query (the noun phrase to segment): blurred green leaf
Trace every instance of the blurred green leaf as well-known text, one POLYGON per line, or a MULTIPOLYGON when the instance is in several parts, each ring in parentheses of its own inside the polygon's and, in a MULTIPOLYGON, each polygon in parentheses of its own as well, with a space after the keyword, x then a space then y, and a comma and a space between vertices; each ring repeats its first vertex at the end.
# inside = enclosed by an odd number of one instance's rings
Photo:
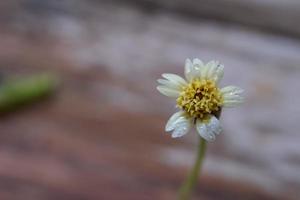
POLYGON ((52 75, 46 74, 36 75, 24 78, 20 78, 13 80, 7 81, 0 85, 0 114, 15 110, 21 106, 35 102, 40 99, 49 95, 54 91, 58 84, 58 79, 52 75))

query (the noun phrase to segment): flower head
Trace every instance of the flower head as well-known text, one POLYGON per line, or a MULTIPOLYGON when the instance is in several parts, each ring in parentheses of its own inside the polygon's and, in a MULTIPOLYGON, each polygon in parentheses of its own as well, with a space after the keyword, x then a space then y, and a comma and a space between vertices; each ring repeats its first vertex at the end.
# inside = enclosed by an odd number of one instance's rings
POLYGON ((223 107, 232 107, 240 104, 243 100, 242 94, 243 90, 235 86, 229 86, 222 88, 219 87, 219 83, 223 76, 224 72, 224 66, 215 61, 211 61, 205 64, 200 60, 198 59, 191 60, 187 58, 185 65, 185 76, 186 80, 175 74, 162 74, 163 79, 157 80, 161 84, 157 88, 159 92, 169 97, 176 98, 176 105, 180 110, 171 116, 166 125, 165 129, 167 132, 172 131, 172 137, 174 138, 183 136, 190 130, 193 125, 195 125, 198 133, 202 137, 208 141, 214 141, 216 137, 222 130, 219 118, 221 111, 223 107))

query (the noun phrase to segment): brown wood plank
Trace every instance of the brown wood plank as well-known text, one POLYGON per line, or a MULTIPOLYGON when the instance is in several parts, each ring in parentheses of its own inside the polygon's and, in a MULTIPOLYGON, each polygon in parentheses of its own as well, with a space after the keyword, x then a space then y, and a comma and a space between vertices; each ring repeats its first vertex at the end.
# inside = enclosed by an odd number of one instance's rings
POLYGON ((0 30, 0 72, 4 77, 48 71, 58 74, 63 82, 56 94, 51 98, 0 118, 0 199, 36 199, 43 200, 51 199, 130 200, 175 199, 177 190, 191 165, 194 154, 195 134, 191 133, 180 140, 172 140, 163 129, 168 116, 175 110, 172 102, 157 93, 155 80, 164 72, 169 72, 181 74, 183 62, 186 57, 200 57, 206 61, 215 57, 225 63, 226 69, 224 84, 237 84, 247 90, 247 100, 244 106, 230 111, 225 111, 223 116, 224 132, 215 143, 210 145, 203 173, 194 199, 247 199, 251 200, 264 199, 298 199, 300 180, 295 171, 299 168, 298 149, 299 134, 295 134, 299 129, 297 118, 299 113, 299 94, 294 92, 294 87, 285 86, 298 86, 300 45, 299 40, 260 33, 239 27, 200 21, 191 21, 178 15, 161 12, 149 14, 130 6, 121 7, 117 4, 86 4, 79 1, 75 4, 58 6, 61 10, 43 4, 42 10, 50 13, 35 13, 28 7, 10 3, 4 6, 3 15, 9 19, 0 21, 4 28, 0 30), (77 13, 70 12, 74 7, 78 8, 77 13), (13 18, 11 13, 18 13, 19 17, 13 18))

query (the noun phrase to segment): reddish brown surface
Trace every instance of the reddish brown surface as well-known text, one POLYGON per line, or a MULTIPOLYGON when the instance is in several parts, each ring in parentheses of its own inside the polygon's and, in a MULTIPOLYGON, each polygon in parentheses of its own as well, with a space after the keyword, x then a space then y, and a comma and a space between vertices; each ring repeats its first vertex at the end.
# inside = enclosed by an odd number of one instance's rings
MULTIPOLYGON (((123 199, 137 199, 141 200, 164 199, 175 199, 177 189, 187 172, 187 168, 164 166, 156 156, 159 148, 180 144, 171 140, 168 136, 162 133, 162 129, 165 118, 159 115, 132 113, 113 106, 102 100, 106 93, 99 93, 97 97, 88 91, 84 85, 93 81, 101 82, 111 81, 109 75, 104 78, 99 70, 99 77, 96 73, 77 75, 66 69, 64 77, 64 81, 57 94, 49 100, 8 115, 1 118, 0 153, 0 199, 108 199, 112 200, 123 199), (94 81, 92 77, 97 77, 94 81)), ((246 183, 230 182, 222 178, 203 175, 200 179, 201 183, 197 188, 197 196, 206 199, 274 199, 264 194, 257 188, 246 183)), ((13 71, 17 73, 25 69, 16 67, 13 71)))
MULTIPOLYGON (((62 21, 55 21, 44 12, 36 14, 29 9, 31 4, 8 3, 0 8, 3 10, 0 50, 0 72, 4 77, 48 71, 55 73, 61 77, 62 82, 56 94, 51 98, 0 118, 0 199, 7 200, 51 200, 55 199, 68 200, 174 200, 178 189, 187 173, 191 163, 174 164, 165 156, 168 149, 186 153, 176 157, 185 161, 184 155, 193 155, 194 144, 192 134, 181 140, 172 140, 163 130, 167 117, 173 111, 171 107, 165 107, 167 101, 155 91, 155 81, 162 72, 179 72, 182 66, 173 65, 179 54, 185 54, 187 49, 194 54, 199 50, 205 53, 212 52, 229 61, 238 60, 236 66, 245 68, 248 75, 239 79, 245 79, 253 73, 255 78, 259 77, 250 66, 260 61, 264 64, 268 60, 282 59, 275 53, 264 59, 256 49, 262 49, 266 52, 273 47, 269 44, 256 47, 249 42, 244 45, 230 46, 231 42, 218 45, 226 31, 236 34, 239 42, 250 35, 254 41, 260 41, 260 35, 244 33, 238 29, 224 30, 215 24, 201 24, 201 28, 208 33, 198 38, 198 24, 190 23, 176 19, 158 20, 160 15, 149 16, 132 8, 121 9, 113 15, 106 14, 115 11, 116 5, 93 10, 93 6, 78 6, 84 11, 77 13, 76 6, 67 9, 70 13, 66 15, 81 25, 85 31, 77 39, 76 30, 64 17, 65 13, 54 9, 53 18, 62 15, 62 21), (88 63, 75 63, 82 59, 81 55, 87 56, 88 63), (52 27, 59 27, 68 32, 67 36, 52 27), (170 55, 160 49, 170 48, 170 55), (138 62, 145 63, 150 69, 138 64, 138 62), (173 45, 179 52, 172 52, 173 45), (140 101, 132 101, 136 95, 140 101), (243 61, 244 66, 240 66, 239 59, 243 61), (110 34, 119 36, 110 39, 110 34), (131 68, 130 63, 138 65, 131 68), (132 96, 126 100, 128 93, 132 96), (164 64, 158 65, 157 60, 164 64), (105 52, 111 52, 107 57, 105 52), (158 48, 161 42, 163 47, 158 48), (84 54, 87 49, 88 55, 84 54)), ((241 199, 246 200, 276 200, 295 196, 298 184, 297 178, 290 180, 289 173, 273 178, 284 186, 275 195, 265 189, 269 186, 274 192, 277 188, 262 179, 244 179, 239 177, 240 173, 236 173, 238 178, 226 174, 226 170, 217 174, 211 173, 206 167, 197 187, 194 199, 221 200, 241 199)), ((230 161, 243 173, 243 164, 264 173, 269 178, 281 171, 270 167, 268 162, 264 163, 265 157, 253 157, 253 154, 245 154, 246 150, 240 152, 226 136, 222 136, 209 148, 208 157, 214 156, 222 160, 230 161)), ((252 110, 257 102, 264 104, 260 98, 273 98, 275 92, 263 81, 264 89, 254 79, 261 92, 257 97, 252 85, 253 105, 244 110, 252 110)), ((259 138, 274 147, 264 128, 261 135, 254 125, 245 123, 239 126, 251 126, 251 136, 256 131, 259 138)), ((291 75, 298 61, 297 57, 288 53, 281 55, 284 61, 291 60, 291 75)), ((232 70, 233 83, 239 80, 232 70)), ((249 138, 240 137, 242 143, 249 138)), ((277 71, 283 70, 278 63, 277 71)), ((39 9, 48 11, 46 6, 39 9)), ((255 149, 257 143, 251 143, 255 149)), ((279 76, 287 79, 287 75, 279 76)), ((290 50, 288 44, 285 49, 290 50)))
MULTIPOLYGON (((0 181, 1 185, 0 195, 2 199, 112 199, 150 199, 174 199, 176 192, 187 170, 176 166, 170 167, 162 165, 154 156, 158 146, 172 145, 170 139, 161 135, 160 127, 162 126, 163 118, 151 115, 137 115, 120 110, 116 111, 104 104, 102 109, 91 111, 99 102, 95 101, 87 105, 85 99, 89 97, 84 95, 74 97, 69 93, 81 94, 80 90, 72 91, 65 86, 57 96, 53 99, 1 119, 0 181), (64 101, 64 100, 73 97, 72 100, 64 101)), ((255 187, 242 183, 229 182, 217 177, 209 177, 205 175, 201 178, 201 183, 198 187, 198 196, 204 199, 274 199, 264 195, 255 187)))

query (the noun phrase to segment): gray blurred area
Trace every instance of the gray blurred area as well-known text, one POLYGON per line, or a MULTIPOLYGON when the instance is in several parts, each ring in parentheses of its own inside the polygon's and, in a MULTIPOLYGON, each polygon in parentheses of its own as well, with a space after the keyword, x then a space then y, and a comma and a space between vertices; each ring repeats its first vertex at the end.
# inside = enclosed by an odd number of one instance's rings
POLYGON ((196 133, 192 132, 180 139, 173 139, 163 130, 167 119, 175 111, 174 102, 156 92, 157 80, 163 72, 182 74, 185 59, 198 57, 206 62, 215 58, 225 65, 225 75, 221 85, 237 85, 245 89, 246 102, 239 108, 224 109, 222 114, 223 132, 209 147, 202 174, 199 180, 194 199, 221 200, 241 199, 246 200, 298 200, 300 196, 300 126, 299 122, 300 108, 299 94, 300 82, 300 29, 298 25, 300 18, 300 2, 296 0, 281 1, 277 0, 203 0, 199 1, 143 0, 114 1, 88 0, 2 0, 0 4, 0 72, 2 78, 43 72, 56 73, 63 81, 54 97, 0 118, 0 200, 46 200, 50 199, 73 200, 173 200, 181 183, 192 165, 196 146, 196 133))

